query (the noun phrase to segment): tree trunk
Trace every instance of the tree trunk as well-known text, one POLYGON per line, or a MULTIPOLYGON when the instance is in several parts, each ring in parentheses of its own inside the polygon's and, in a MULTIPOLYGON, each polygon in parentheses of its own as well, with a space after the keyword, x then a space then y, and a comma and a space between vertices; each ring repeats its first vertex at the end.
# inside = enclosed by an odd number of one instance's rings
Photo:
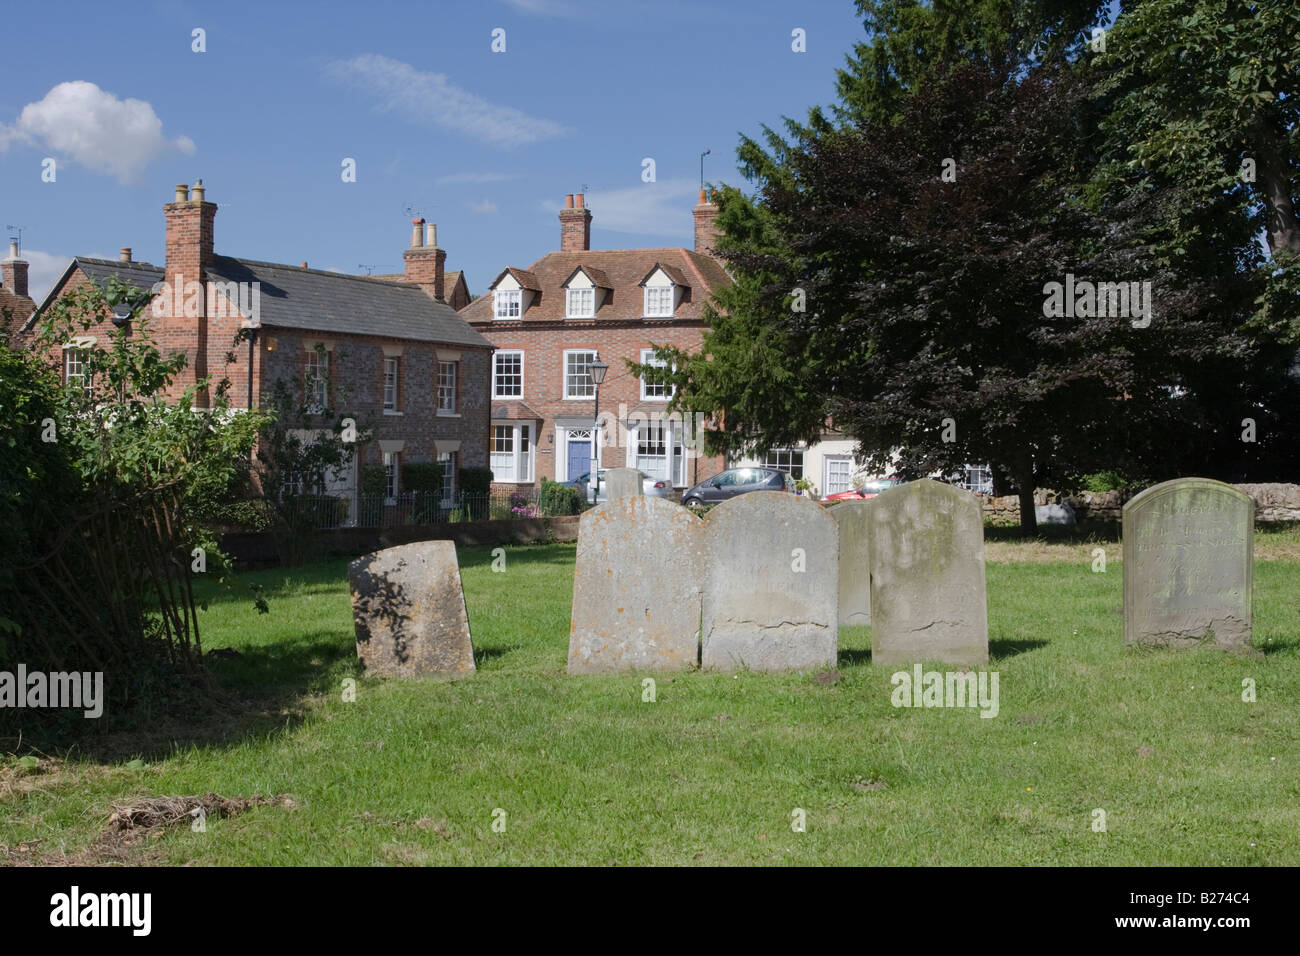
POLYGON ((1020 526, 1023 535, 1028 536, 1036 534, 1037 526, 1034 494, 1035 486, 1032 460, 1021 465, 1017 470, 1017 482, 1020 513, 1020 526))
POLYGON ((1270 122, 1262 121, 1257 124, 1256 142, 1258 191, 1266 207, 1267 231, 1270 249, 1273 254, 1285 251, 1300 253, 1300 225, 1292 199, 1289 171, 1280 142, 1280 133, 1270 122))

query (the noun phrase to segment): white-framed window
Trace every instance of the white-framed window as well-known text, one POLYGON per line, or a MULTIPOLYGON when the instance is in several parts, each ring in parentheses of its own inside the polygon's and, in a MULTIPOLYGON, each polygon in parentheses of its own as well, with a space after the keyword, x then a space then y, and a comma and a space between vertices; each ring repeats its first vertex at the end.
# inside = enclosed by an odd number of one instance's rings
POLYGON ((991 495, 993 490, 993 482, 991 468, 985 465, 966 465, 959 474, 956 485, 972 492, 991 495))
POLYGON ((775 469, 786 473, 796 480, 804 478, 804 451, 799 449, 775 449, 769 452, 764 463, 766 467, 775 469))
POLYGON ((384 377, 383 410, 389 412, 397 412, 398 404, 398 389, 399 359, 395 357, 389 357, 384 359, 384 377))
POLYGON ((330 353, 323 348, 312 348, 307 352, 306 373, 306 380, 308 404, 313 411, 319 412, 327 407, 329 394, 330 353))
POLYGON ((442 466, 442 479, 441 498, 444 506, 450 507, 456 498, 456 470, 457 452, 447 452, 438 455, 438 461, 442 466))
POLYGON ((531 439, 531 424, 527 423, 492 424, 490 455, 490 467, 496 482, 530 483, 533 479, 533 451, 531 439))
POLYGON ((524 352, 520 350, 505 350, 494 353, 493 398, 521 398, 523 394, 523 374, 524 352))
POLYGON ((851 490, 853 466, 851 457, 846 456, 837 456, 824 458, 824 472, 823 495, 831 495, 851 490))
POLYGON ((594 289, 590 288, 571 288, 566 291, 566 317, 573 318, 594 318, 594 304, 595 300, 594 289))
POLYGON ((565 350, 564 354, 564 399, 584 399, 593 398, 595 394, 595 386, 590 374, 590 365, 597 360, 597 352, 586 350, 565 350))
POLYGON ((673 313, 674 291, 672 285, 654 286, 647 285, 644 289, 644 316, 649 317, 672 317, 673 313))
POLYGON ((66 385, 81 388, 87 397, 91 396, 93 392, 92 378, 87 369, 89 354, 87 350, 78 348, 66 348, 63 353, 64 369, 64 380, 66 385))
POLYGON ((494 292, 495 319, 517 319, 521 317, 522 297, 522 289, 498 290, 494 292))
POLYGON ((385 472, 385 497, 394 500, 399 492, 399 466, 400 452, 383 452, 383 464, 385 472))
POLYGON ((679 425, 669 420, 644 422, 632 426, 629 438, 629 447, 633 452, 629 465, 658 480, 670 480, 674 487, 684 487, 687 483, 687 454, 679 425))
POLYGON ((438 366, 437 403, 438 414, 454 414, 456 410, 457 376, 457 363, 439 361, 438 366))
MULTIPOLYGON (((667 401, 673 397, 673 388, 666 380, 666 376, 648 372, 641 377, 641 399, 652 401, 660 400, 667 401)), ((641 352, 641 364, 666 369, 670 369, 668 363, 662 359, 656 358, 654 350, 644 348, 641 352)))

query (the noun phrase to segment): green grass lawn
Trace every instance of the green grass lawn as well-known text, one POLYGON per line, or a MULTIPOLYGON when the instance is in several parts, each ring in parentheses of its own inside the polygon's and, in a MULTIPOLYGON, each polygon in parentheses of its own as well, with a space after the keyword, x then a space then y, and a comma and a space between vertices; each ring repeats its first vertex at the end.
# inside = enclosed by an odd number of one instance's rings
MULTIPOLYGON (((574 548, 570 545, 509 547, 506 572, 492 573, 490 549, 463 548, 459 555, 479 671, 459 681, 365 679, 356 667, 344 561, 243 575, 233 593, 208 587, 201 623, 205 648, 234 647, 243 656, 212 665, 237 707, 187 723, 160 722, 145 735, 113 739, 23 773, 10 757, 0 772, 0 845, 39 840, 22 859, 218 864, 1135 864, 1282 865, 1300 860, 1300 561, 1262 559, 1256 563, 1256 659, 1213 651, 1126 650, 1122 644, 1121 567, 1113 544, 1107 574, 1091 573, 1087 544, 1031 544, 1023 562, 1006 550, 987 569, 992 668, 1000 674, 1000 713, 987 720, 975 709, 895 709, 889 669, 871 667, 869 629, 841 630, 839 676, 690 673, 657 676, 657 701, 642 702, 642 676, 565 676, 574 548), (211 791, 229 797, 288 793, 294 806, 265 806, 209 823, 202 834, 178 826, 105 857, 97 843, 113 803, 211 791), (251 581, 265 586, 271 613, 259 616, 249 598, 251 581), (1242 679, 1255 680, 1258 701, 1242 702, 1242 679), (358 678, 355 703, 341 699, 346 678, 358 678), (806 813, 806 833, 791 830, 795 807, 806 813), (1106 832, 1093 831, 1094 809, 1106 811, 1106 832), (492 829, 496 810, 504 810, 505 832, 492 829)), ((1264 543, 1293 547, 1294 533, 1264 543)))

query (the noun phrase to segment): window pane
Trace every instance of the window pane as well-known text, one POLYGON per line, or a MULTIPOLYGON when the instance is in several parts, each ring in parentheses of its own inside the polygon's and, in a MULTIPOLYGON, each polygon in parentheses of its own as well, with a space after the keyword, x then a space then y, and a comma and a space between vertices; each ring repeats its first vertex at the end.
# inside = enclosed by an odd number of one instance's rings
POLYGON ((396 410, 397 402, 398 362, 397 358, 386 358, 385 363, 385 371, 383 405, 385 410, 396 410))
POLYGON ((494 394, 498 397, 522 397, 522 374, 523 352, 500 352, 495 355, 494 394))
POLYGON ((590 376, 590 364, 596 359, 596 353, 587 351, 581 352, 567 352, 565 358, 565 398, 587 398, 594 397, 595 391, 595 386, 590 376))
POLYGON ((455 412, 457 362, 440 362, 438 376, 438 411, 443 412, 455 412))

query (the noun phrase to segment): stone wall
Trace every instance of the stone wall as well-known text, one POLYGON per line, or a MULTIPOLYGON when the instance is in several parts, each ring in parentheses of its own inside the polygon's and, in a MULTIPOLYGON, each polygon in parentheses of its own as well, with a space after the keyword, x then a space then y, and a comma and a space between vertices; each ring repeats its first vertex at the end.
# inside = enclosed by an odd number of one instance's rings
MULTIPOLYGON (((1258 484, 1239 484, 1232 486, 1253 497, 1255 504, 1255 519, 1257 524, 1300 521, 1300 484, 1262 483, 1258 484)), ((1074 508, 1078 520, 1121 521, 1123 504, 1141 490, 1125 491, 1085 492, 1071 496, 1062 495, 1050 490, 1040 489, 1035 492, 1035 504, 1067 503, 1074 508)), ((1019 499, 1015 496, 990 497, 981 495, 985 521, 994 525, 1019 525, 1019 499)))

